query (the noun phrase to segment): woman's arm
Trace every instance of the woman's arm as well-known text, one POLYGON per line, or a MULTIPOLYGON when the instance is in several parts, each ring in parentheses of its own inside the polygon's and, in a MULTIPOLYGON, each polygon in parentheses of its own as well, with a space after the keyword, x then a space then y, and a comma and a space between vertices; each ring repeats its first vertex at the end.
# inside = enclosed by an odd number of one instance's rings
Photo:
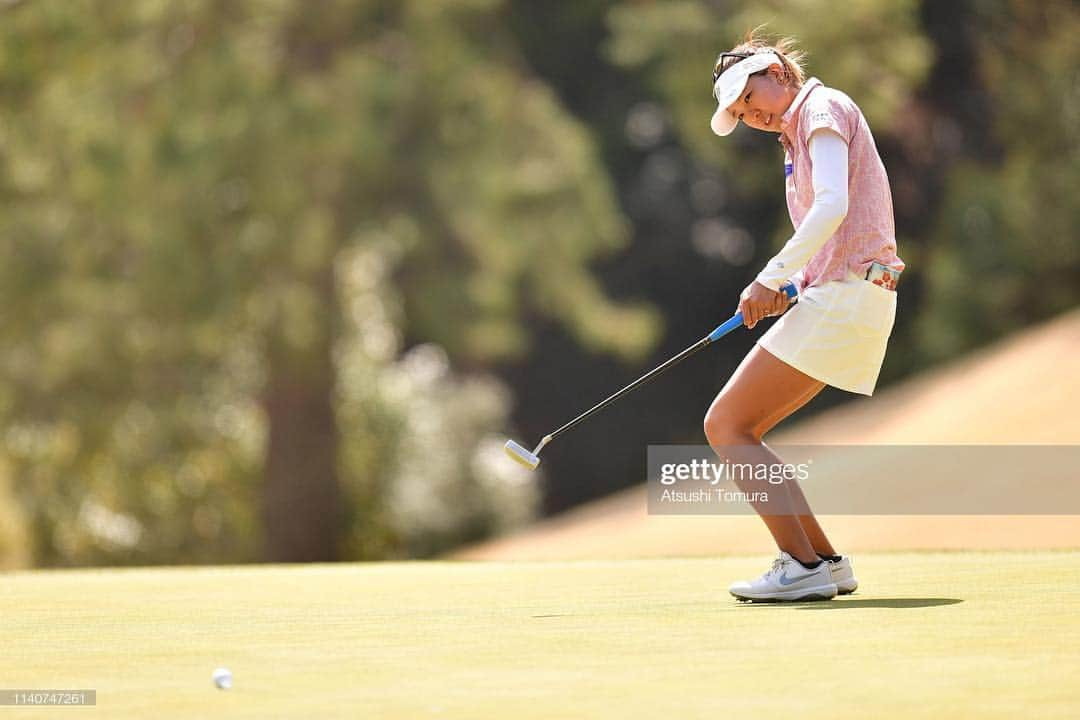
POLYGON ((813 256, 837 230, 846 215, 848 207, 848 146, 842 137, 831 129, 821 128, 811 134, 808 145, 812 164, 812 181, 814 192, 813 205, 796 231, 777 255, 773 257, 757 277, 757 282, 773 290, 778 290, 783 283, 805 267, 813 256))

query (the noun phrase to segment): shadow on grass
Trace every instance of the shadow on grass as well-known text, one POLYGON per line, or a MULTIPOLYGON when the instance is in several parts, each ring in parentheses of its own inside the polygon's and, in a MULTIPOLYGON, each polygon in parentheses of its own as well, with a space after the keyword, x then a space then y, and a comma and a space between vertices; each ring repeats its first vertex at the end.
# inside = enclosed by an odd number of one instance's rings
MULTIPOLYGON (((846 609, 867 608, 885 608, 898 609, 923 608, 958 604, 964 600, 956 598, 857 598, 847 597, 824 601, 781 602, 767 601, 735 603, 736 607, 767 608, 790 608, 804 610, 846 609)), ((529 617, 535 619, 551 619, 581 617, 579 613, 554 613, 552 614, 534 614, 529 617)))
POLYGON ((934 607, 962 603, 963 599, 951 598, 838 598, 828 601, 786 602, 780 603, 739 603, 751 607, 794 607, 800 609, 844 609, 867 608, 894 608, 898 609, 934 607))

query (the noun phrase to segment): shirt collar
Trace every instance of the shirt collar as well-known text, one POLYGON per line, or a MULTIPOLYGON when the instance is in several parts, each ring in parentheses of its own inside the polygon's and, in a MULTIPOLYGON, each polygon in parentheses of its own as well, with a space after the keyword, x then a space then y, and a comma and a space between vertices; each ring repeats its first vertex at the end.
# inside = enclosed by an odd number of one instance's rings
POLYGON ((797 114, 800 107, 811 91, 817 87, 822 85, 821 81, 812 77, 805 82, 787 110, 781 117, 781 136, 788 134, 794 136, 797 131, 797 114))

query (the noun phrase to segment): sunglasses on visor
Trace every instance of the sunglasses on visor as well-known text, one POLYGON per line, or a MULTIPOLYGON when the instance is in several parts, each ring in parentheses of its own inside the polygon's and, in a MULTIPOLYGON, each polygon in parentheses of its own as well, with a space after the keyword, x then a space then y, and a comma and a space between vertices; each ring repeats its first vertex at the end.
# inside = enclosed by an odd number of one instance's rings
POLYGON ((720 75, 732 66, 740 61, 749 57, 754 53, 722 53, 714 68, 713 77, 713 83, 715 84, 720 75), (729 58, 733 62, 726 62, 729 58))

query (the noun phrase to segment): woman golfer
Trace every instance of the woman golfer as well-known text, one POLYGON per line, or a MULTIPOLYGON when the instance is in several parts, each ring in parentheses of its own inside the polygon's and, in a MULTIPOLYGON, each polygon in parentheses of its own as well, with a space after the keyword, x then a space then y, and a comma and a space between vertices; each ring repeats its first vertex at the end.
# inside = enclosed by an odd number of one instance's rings
MULTIPOLYGON (((787 39, 771 46, 751 32, 743 43, 718 57, 713 76, 713 93, 719 105, 710 124, 716 135, 727 136, 741 121, 755 130, 777 133, 784 150, 784 177, 787 205, 796 232, 741 294, 738 308, 748 329, 767 316, 783 315, 755 344, 710 406, 704 421, 706 435, 714 451, 729 461, 774 467, 783 463, 761 440, 772 427, 807 403, 827 385, 860 394, 873 394, 896 313, 896 280, 905 266, 896 253, 892 204, 887 176, 865 117, 851 98, 814 78, 804 79, 800 55, 787 39), (800 301, 787 312, 788 300, 780 288, 793 282, 800 301)), ((740 600, 767 601, 826 599, 856 590, 857 582, 848 558, 838 554, 810 510, 796 481, 785 479, 781 485, 739 479, 740 490, 769 490, 770 502, 754 504, 781 551, 769 571, 756 580, 735 582, 729 591, 740 600)))

